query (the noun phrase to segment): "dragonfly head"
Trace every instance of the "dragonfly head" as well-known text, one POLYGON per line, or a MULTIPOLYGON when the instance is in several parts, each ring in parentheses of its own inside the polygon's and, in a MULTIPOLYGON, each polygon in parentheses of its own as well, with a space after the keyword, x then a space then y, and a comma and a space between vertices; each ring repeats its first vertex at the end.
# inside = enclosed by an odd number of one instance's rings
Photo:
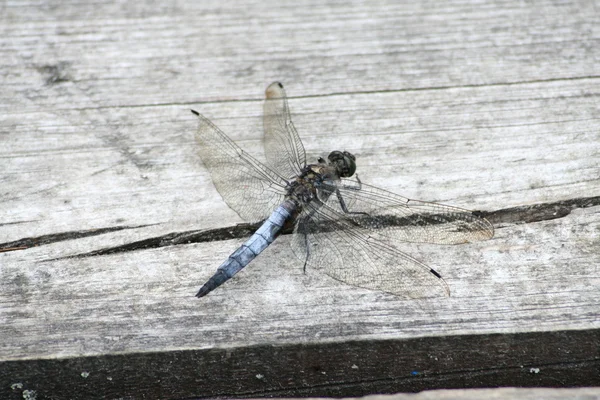
POLYGON ((328 155, 329 164, 335 167, 340 177, 350 177, 356 172, 355 156, 348 152, 333 151, 328 155))

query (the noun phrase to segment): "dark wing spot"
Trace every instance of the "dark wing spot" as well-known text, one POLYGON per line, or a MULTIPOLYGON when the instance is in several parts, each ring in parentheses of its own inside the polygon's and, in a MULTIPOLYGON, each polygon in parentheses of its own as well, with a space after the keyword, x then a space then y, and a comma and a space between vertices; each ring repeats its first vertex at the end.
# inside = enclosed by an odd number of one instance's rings
POLYGON ((430 272, 438 278, 442 279, 440 278, 442 278, 440 274, 436 271, 434 269, 430 269, 430 272))

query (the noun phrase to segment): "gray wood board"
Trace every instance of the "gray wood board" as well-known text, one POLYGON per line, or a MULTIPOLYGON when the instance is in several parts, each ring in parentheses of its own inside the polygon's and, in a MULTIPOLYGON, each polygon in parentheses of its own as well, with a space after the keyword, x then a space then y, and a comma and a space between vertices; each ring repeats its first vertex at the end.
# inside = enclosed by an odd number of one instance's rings
MULTIPOLYGON (((170 107, 157 107, 154 111, 113 109, 112 118, 126 118, 130 151, 103 141, 87 130, 77 129, 60 140, 55 135, 8 136, 8 182, 16 188, 5 195, 5 210, 12 210, 3 230, 8 248, 20 246, 16 239, 71 232, 45 244, 2 254, 2 312, 8 323, 1 328, 8 339, 2 349, 6 359, 194 348, 226 347, 262 343, 288 343, 359 338, 394 338, 427 335, 524 331, 544 329, 585 329, 598 326, 598 162, 594 156, 600 147, 597 131, 589 123, 598 121, 594 95, 559 97, 552 101, 531 98, 553 86, 563 95, 580 89, 581 81, 531 85, 527 109, 517 108, 518 101, 495 103, 499 88, 452 89, 452 100, 444 100, 440 90, 334 96, 290 100, 292 109, 300 109, 296 124, 301 133, 324 129, 305 138, 309 149, 332 149, 345 142, 358 157, 362 179, 414 197, 491 211, 506 210, 490 217, 497 227, 494 240, 462 246, 413 245, 401 247, 443 273, 452 291, 452 297, 414 302, 341 284, 317 273, 302 274, 302 264, 289 251, 289 237, 282 237, 252 265, 204 300, 192 298, 198 287, 242 240, 207 240, 197 243, 156 247, 85 258, 68 257, 165 235, 209 228, 236 234, 238 217, 224 204, 195 154, 192 136, 196 123, 188 111, 177 106, 178 121, 157 114, 171 112, 170 107), (411 132, 389 119, 425 109, 427 124, 442 133, 411 132), (520 224, 532 211, 507 208, 541 202, 548 211, 531 224, 520 224), (461 118, 460 127, 452 126, 450 111, 439 109, 443 100, 461 118), (565 115, 554 122, 534 118, 542 112, 565 115), (482 114, 494 127, 470 128, 482 114), (368 122, 351 117, 356 114, 369 116, 368 122), (88 230, 124 227, 111 232, 88 230)), ((240 127, 258 125, 259 103, 252 118, 234 118, 254 104, 235 101, 232 119, 217 122, 236 137, 240 127)), ((254 139, 237 138, 244 147, 259 147, 259 135, 254 139)))
POLYGON ((160 4, 73 3, 56 6, 5 2, 0 13, 0 108, 0 202, 0 360, 7 362, 121 354, 237 349, 255 345, 321 345, 351 341, 414 340, 421 337, 596 329, 600 328, 600 169, 599 50, 594 1, 558 3, 487 2, 475 7, 463 1, 361 4, 302 2, 289 6, 260 2, 240 2, 232 9, 219 2, 160 4), (289 236, 282 236, 249 267, 202 301, 192 295, 252 230, 221 200, 195 150, 193 107, 210 118, 245 149, 261 158, 261 121, 263 90, 272 80, 282 80, 289 94, 292 115, 311 161, 337 148, 355 153, 361 180, 410 197, 484 211, 497 230, 491 241, 459 246, 401 246, 406 251, 439 271, 451 285, 452 297, 414 301, 347 286, 309 270, 306 275, 289 249, 289 236))

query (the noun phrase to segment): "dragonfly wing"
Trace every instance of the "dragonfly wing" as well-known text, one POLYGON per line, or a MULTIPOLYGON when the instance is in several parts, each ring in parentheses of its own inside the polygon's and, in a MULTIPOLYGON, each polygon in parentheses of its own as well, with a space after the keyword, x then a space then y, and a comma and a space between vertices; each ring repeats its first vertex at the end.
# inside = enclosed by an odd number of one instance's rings
POLYGON ((201 159, 211 175, 213 183, 225 201, 242 219, 251 222, 266 219, 272 212, 284 199, 286 182, 281 176, 244 151, 204 116, 192 111, 198 117, 199 123, 196 138, 201 159))
POLYGON ((265 93, 266 97, 264 105, 264 114, 263 118, 264 134, 265 155, 270 166, 276 171, 286 178, 291 179, 299 175, 306 164, 306 154, 301 140, 292 122, 290 114, 285 91, 282 84, 277 81, 268 86, 265 93))
POLYGON ((386 237, 392 241, 418 243, 457 244, 489 239, 493 237, 494 231, 492 224, 484 218, 478 217, 471 211, 461 208, 423 201, 409 199, 377 187, 359 183, 350 179, 341 179, 336 185, 339 193, 344 202, 349 213, 344 211, 338 196, 334 195, 329 196, 326 202, 328 206, 342 214, 355 224, 370 231, 386 237))
POLYGON ((306 205, 296 224, 291 244, 295 255, 313 268, 321 271, 335 279, 354 286, 381 291, 408 298, 436 297, 449 295, 449 287, 437 272, 393 246, 385 237, 377 235, 358 225, 338 211, 326 205, 319 206, 314 203, 306 205))

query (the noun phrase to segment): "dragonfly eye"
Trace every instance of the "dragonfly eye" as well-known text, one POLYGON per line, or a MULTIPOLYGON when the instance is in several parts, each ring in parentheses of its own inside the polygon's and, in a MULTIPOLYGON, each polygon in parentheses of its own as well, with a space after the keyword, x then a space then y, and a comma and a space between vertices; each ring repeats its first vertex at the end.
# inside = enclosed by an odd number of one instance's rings
POLYGON ((355 156, 348 152, 333 151, 329 154, 328 159, 330 163, 335 166, 337 170, 340 177, 350 177, 356 172, 355 156))

